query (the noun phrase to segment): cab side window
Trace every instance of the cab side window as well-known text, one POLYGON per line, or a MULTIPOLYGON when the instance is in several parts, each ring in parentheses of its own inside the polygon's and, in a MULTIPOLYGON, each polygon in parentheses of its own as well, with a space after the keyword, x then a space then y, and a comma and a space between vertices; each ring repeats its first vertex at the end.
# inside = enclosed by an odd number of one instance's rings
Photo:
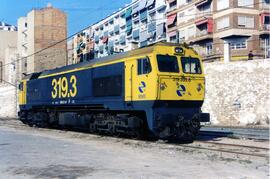
POLYGON ((22 91, 23 91, 23 83, 20 83, 19 86, 19 90, 22 91))
POLYGON ((152 69, 151 70, 151 65, 150 61, 148 57, 140 59, 137 60, 137 65, 138 71, 137 69, 138 75, 148 74, 150 73, 152 69))

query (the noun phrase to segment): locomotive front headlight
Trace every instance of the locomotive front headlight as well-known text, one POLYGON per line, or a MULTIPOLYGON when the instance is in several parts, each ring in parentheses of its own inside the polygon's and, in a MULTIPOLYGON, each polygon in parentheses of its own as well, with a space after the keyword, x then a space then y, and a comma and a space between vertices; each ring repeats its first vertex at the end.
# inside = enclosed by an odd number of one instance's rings
POLYGON ((197 91, 200 92, 201 91, 203 87, 201 83, 200 82, 197 86, 197 91))
POLYGON ((162 83, 161 82, 160 87, 161 90, 165 90, 166 87, 164 83, 162 83))

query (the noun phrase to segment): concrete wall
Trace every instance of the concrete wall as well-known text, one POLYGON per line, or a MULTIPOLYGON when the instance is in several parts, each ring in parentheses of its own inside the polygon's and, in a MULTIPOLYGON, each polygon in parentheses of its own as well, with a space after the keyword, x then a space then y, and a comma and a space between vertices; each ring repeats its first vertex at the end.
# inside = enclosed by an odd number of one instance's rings
MULTIPOLYGON (((5 54, 6 48, 11 47, 16 47, 17 43, 17 32, 15 31, 10 31, 0 30, 0 60, 4 66, 5 63, 6 65, 5 58, 5 54)), ((10 67, 6 66, 8 65, 1 67, 0 68, 0 79, 1 77, 1 73, 3 76, 4 79, 5 69, 10 67)))
POLYGON ((0 117, 3 118, 8 117, 13 118, 17 116, 17 112, 16 105, 15 105, 17 101, 16 96, 16 90, 14 86, 7 85, 1 84, 0 85, 0 117))
MULTIPOLYGON (((245 125, 263 125, 265 126, 269 124, 270 116, 270 59, 264 61, 262 60, 223 63, 219 62, 208 63, 204 64, 206 73, 206 99, 202 110, 211 114, 211 124, 234 126, 245 125)), ((7 116, 15 116, 15 92, 14 87, 10 86, 0 87, 0 117, 7 116)))
POLYGON ((266 60, 243 61, 226 63, 220 62, 206 63, 204 64, 206 76, 206 99, 202 111, 211 113, 211 123, 219 125, 231 125, 235 126, 242 125, 268 125, 270 118, 270 59, 266 60))

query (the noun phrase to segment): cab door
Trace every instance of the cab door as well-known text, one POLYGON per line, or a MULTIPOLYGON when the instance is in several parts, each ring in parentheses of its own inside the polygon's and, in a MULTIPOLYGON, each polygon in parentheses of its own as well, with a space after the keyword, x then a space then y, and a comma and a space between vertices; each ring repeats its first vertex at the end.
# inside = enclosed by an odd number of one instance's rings
POLYGON ((131 60, 126 62, 125 67, 125 80, 126 84, 125 89, 125 100, 133 102, 136 101, 151 100, 155 100, 156 98, 156 79, 152 70, 152 68, 150 56, 140 56, 142 57, 135 58, 131 60))
POLYGON ((26 81, 22 81, 19 86, 19 105, 25 105, 26 104, 26 100, 27 88, 27 82, 26 81))
POLYGON ((134 76, 136 75, 135 70, 134 70, 136 66, 135 59, 134 60, 130 60, 125 62, 125 101, 126 101, 128 106, 131 106, 131 102, 133 101, 133 86, 134 76))

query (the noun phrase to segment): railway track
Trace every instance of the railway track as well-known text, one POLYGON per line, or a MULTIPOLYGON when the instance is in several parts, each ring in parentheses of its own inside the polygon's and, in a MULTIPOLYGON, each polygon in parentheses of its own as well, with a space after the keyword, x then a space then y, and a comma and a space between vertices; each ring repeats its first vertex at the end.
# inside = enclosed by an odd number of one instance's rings
POLYGON ((256 157, 269 158, 269 148, 252 146, 243 145, 235 144, 224 143, 205 141, 194 141, 195 145, 194 146, 190 145, 185 145, 185 147, 193 148, 197 149, 214 151, 224 153, 234 154, 248 156, 256 157), (200 145, 202 144, 207 144, 204 146, 200 145))
POLYGON ((206 126, 201 128, 199 135, 203 136, 222 137, 241 138, 251 139, 264 140, 269 140, 269 128, 256 129, 256 128, 240 128, 232 127, 214 127, 206 126))
MULTIPOLYGON (((238 156, 240 155, 242 156, 257 157, 269 159, 269 148, 254 146, 245 145, 237 144, 224 143, 212 141, 206 141, 196 140, 192 143, 187 144, 177 143, 168 143, 166 142, 162 143, 163 148, 165 149, 170 145, 174 146, 176 149, 180 147, 180 148, 202 150, 216 152, 224 154, 224 153, 229 154, 233 154, 238 156)), ((2 125, 13 128, 29 129, 30 127, 21 124, 21 122, 16 120, 17 119, 13 119, 9 121, 1 119, 0 120, 0 126, 2 125)), ((139 141, 139 142, 151 144, 155 144, 157 142, 149 141, 139 141)), ((51 129, 43 129, 43 131, 51 131, 51 129)), ((135 141, 137 140, 128 139, 124 139, 122 140, 128 140, 135 141)))

